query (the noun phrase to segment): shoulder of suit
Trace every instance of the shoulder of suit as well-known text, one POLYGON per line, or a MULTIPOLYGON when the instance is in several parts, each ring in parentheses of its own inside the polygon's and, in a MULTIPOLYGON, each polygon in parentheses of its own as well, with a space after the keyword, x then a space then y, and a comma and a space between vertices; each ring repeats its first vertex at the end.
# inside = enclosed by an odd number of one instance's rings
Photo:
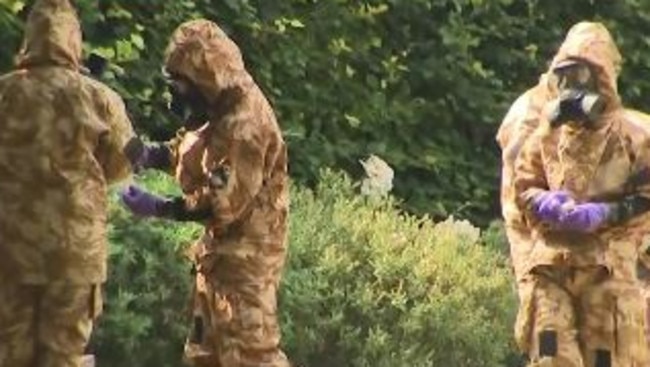
POLYGON ((640 111, 631 109, 624 109, 621 115, 621 122, 619 134, 626 141, 637 147, 642 146, 647 146, 650 142, 650 115, 640 111))
POLYGON ((107 101, 115 103, 123 103, 122 97, 112 88, 106 84, 102 82, 82 74, 82 78, 86 84, 92 91, 93 95, 102 97, 106 99, 107 101))
POLYGON ((645 113, 641 111, 630 109, 624 109, 622 115, 624 123, 629 125, 637 129, 644 130, 650 132, 650 115, 645 113))
POLYGON ((650 138, 650 115, 640 111, 631 109, 624 109, 621 115, 622 117, 622 127, 622 132, 631 135, 632 138, 638 137, 639 138, 643 137, 650 138))
POLYGON ((523 122, 526 116, 529 105, 529 99, 533 89, 530 89, 517 97, 515 101, 511 104, 500 125, 496 135, 496 141, 502 149, 507 146, 519 124, 523 122))

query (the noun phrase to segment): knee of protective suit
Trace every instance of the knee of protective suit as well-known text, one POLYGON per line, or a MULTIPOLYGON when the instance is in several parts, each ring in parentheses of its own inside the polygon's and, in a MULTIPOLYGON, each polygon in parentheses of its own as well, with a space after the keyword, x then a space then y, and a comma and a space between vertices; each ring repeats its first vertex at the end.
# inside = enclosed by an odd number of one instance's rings
POLYGON ((248 302, 237 296, 233 301, 233 318, 227 324, 228 335, 219 341, 220 349, 220 361, 222 365, 227 366, 253 367, 258 366, 281 367, 288 367, 289 363, 286 357, 279 347, 280 332, 276 314, 255 303, 248 302))
POLYGON ((537 332, 535 336, 537 348, 530 351, 530 366, 551 367, 582 367, 580 354, 576 346, 570 345, 564 339, 566 345, 561 346, 559 336, 557 330, 546 329, 537 332))
MULTIPOLYGON (((583 367, 583 360, 577 345, 567 345, 561 346, 558 334, 555 330, 543 330, 538 332, 536 337, 537 341, 537 350, 531 351, 530 360, 527 366, 530 367, 583 367)), ((600 367, 606 366, 597 366, 600 367)))

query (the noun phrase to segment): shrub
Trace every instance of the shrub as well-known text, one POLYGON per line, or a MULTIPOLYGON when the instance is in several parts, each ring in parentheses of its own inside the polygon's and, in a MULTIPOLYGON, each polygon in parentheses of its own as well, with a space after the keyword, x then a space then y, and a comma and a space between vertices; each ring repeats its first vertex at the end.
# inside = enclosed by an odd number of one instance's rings
MULTIPOLYGON (((316 191, 293 186, 289 261, 279 296, 284 348, 297 365, 314 367, 451 366, 458 367, 503 366, 511 350, 511 328, 515 302, 504 257, 489 247, 479 245, 480 231, 467 222, 450 219, 440 223, 404 214, 394 209, 394 200, 369 200, 357 195, 355 185, 344 175, 325 172, 316 191)), ((111 230, 112 250, 106 314, 99 327, 95 343, 100 362, 104 365, 179 366, 186 321, 184 317, 190 283, 188 263, 182 260, 183 247, 196 235, 197 227, 134 219, 115 205, 112 210, 111 230)), ((158 176, 149 176, 145 181, 148 187, 167 192, 171 186, 158 176)))
POLYGON ((356 194, 350 181, 344 176, 326 172, 316 192, 298 189, 293 191, 292 206, 290 261, 280 297, 285 344, 294 361, 311 367, 330 366, 380 367, 385 366, 452 366, 457 367, 502 366, 510 351, 511 330, 515 301, 510 284, 510 276, 503 257, 487 247, 478 246, 479 230, 467 222, 450 219, 436 224, 427 219, 405 215, 393 209, 395 203, 391 200, 369 202, 356 194))

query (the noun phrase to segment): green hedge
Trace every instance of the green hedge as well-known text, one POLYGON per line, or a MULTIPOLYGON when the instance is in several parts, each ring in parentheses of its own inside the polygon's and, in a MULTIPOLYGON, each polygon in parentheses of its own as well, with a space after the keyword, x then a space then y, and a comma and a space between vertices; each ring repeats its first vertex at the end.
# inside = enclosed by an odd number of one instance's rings
MULTIPOLYGON (((504 257, 489 247, 480 245, 480 231, 468 223, 451 219, 439 223, 402 214, 393 208, 397 205, 392 199, 371 202, 356 194, 357 187, 344 175, 325 172, 315 192, 297 187, 292 188, 290 256, 279 299, 285 350, 297 365, 313 367, 451 366, 458 367, 504 366, 512 355, 511 333, 515 301, 504 257)), ((198 227, 177 225, 161 221, 144 221, 135 219, 115 205, 112 210, 110 279, 108 284, 106 314, 99 326, 94 342, 101 366, 179 366, 185 329, 190 266, 183 258, 183 249, 198 232, 198 227)), ((145 181, 148 187, 159 192, 170 192, 172 185, 160 176, 150 176, 145 181)))

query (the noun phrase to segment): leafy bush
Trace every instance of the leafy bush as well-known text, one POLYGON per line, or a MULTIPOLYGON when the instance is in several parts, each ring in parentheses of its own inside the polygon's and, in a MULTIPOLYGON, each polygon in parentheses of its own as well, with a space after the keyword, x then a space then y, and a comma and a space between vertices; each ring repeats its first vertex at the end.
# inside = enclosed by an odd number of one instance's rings
MULTIPOLYGON (((371 201, 357 195, 355 187, 345 175, 325 172, 317 190, 312 191, 298 187, 292 187, 290 255, 279 298, 284 348, 296 364, 311 367, 453 366, 458 367, 503 366, 511 350, 511 327, 515 303, 503 257, 487 247, 478 245, 480 231, 468 223, 451 219, 439 223, 399 213, 393 200, 371 201)), ((122 365, 167 367, 179 366, 186 321, 183 312, 186 308, 190 280, 188 263, 182 260, 183 247, 196 235, 198 228, 157 221, 135 220, 121 208, 113 206, 111 232, 112 249, 106 313, 96 336, 95 344, 101 365, 112 366, 122 365)), ((158 192, 169 192, 171 185, 159 176, 153 174, 144 181, 158 192)))
POLYGON ((510 257, 510 249, 508 240, 506 234, 505 227, 504 223, 502 219, 498 219, 491 222, 487 228, 483 232, 482 237, 482 241, 486 246, 499 253, 506 257, 510 257))
POLYGON ((504 258, 478 244, 480 231, 467 222, 450 219, 436 224, 429 220, 402 214, 394 209, 394 201, 370 202, 356 194, 349 180, 344 176, 326 173, 317 191, 294 190, 291 235, 291 255, 281 297, 285 345, 294 360, 310 367, 331 366, 452 366, 457 367, 502 366, 510 351, 511 327, 515 302, 510 285, 509 271, 504 267, 504 258))

